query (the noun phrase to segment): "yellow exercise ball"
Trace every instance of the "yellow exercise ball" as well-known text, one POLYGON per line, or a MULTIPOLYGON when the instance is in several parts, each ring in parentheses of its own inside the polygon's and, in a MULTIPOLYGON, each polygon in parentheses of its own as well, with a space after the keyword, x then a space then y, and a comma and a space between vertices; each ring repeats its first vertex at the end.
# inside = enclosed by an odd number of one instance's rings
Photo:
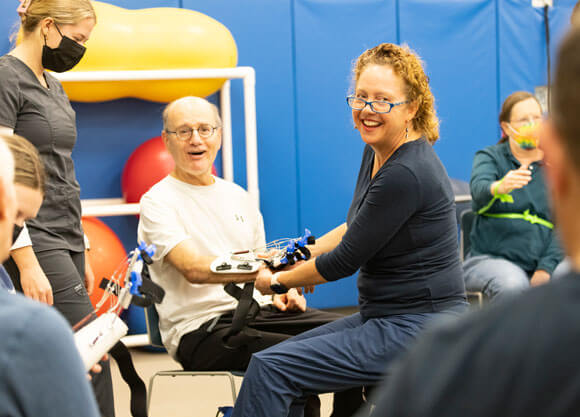
MULTIPOLYGON (((207 68, 231 68, 237 66, 237 49, 234 38, 228 29, 216 20, 196 11, 174 8, 155 8, 135 10, 129 10, 101 2, 93 1, 97 17, 97 23, 87 44, 86 53, 81 62, 70 72, 207 68)), ((101 82, 62 82, 70 100, 82 102, 99 102, 127 97, 131 97, 158 102, 169 102, 180 97, 191 95, 205 97, 219 90, 225 81, 224 79, 195 79, 191 80, 127 81, 101 82)))

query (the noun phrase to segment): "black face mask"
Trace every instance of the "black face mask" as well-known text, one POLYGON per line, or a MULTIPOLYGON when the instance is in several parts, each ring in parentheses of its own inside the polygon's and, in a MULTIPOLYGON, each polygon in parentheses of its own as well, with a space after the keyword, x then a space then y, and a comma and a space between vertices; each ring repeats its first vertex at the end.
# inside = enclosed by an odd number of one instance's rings
POLYGON ((58 47, 54 48, 47 47, 45 35, 45 45, 43 46, 42 59, 42 66, 46 69, 60 73, 70 70, 79 63, 85 52, 86 48, 73 40, 63 35, 56 24, 54 25, 61 36, 61 41, 58 47))
POLYGON ((15 243, 21 232, 23 228, 15 224, 14 225, 12 241, 12 245, 15 243))

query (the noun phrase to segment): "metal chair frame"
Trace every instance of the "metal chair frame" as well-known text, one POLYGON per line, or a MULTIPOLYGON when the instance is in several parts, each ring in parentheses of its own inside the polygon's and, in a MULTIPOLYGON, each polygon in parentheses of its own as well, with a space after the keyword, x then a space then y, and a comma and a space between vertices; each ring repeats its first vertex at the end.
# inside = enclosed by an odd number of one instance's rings
MULTIPOLYGON (((213 376, 226 377, 229 382, 229 388, 231 391, 233 405, 237 398, 237 394, 234 376, 244 376, 243 372, 215 371, 195 371, 173 370, 167 370, 165 371, 159 371, 152 375, 149 381, 147 397, 147 410, 149 411, 153 392, 154 382, 157 377, 174 377, 189 376, 193 377, 198 376, 213 376)), ((159 317, 154 305, 145 308, 145 312, 147 331, 151 345, 158 348, 164 348, 159 331, 158 323, 159 317)))
MULTIPOLYGON (((460 215, 460 258, 463 263, 471 247, 469 237, 471 230, 476 213, 469 209, 464 211, 460 215)), ((478 291, 466 291, 467 296, 469 300, 469 298, 476 299, 477 304, 480 308, 483 304, 483 293, 478 291)))

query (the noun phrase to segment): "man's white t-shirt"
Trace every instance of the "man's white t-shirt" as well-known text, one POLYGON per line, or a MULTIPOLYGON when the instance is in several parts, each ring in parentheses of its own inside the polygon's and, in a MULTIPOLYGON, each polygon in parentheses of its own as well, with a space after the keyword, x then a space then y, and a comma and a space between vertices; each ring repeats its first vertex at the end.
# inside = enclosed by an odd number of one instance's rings
MULTIPOLYGON (((150 270, 152 280, 162 286, 166 292, 163 302, 156 306, 160 317, 159 325, 162 338, 169 353, 175 358, 181 337, 197 328, 207 321, 236 308, 238 301, 226 293, 222 284, 192 284, 172 265, 164 258, 176 245, 191 238, 199 255, 219 256, 233 250, 257 248, 265 245, 265 237, 263 220, 258 208, 248 193, 236 184, 217 178, 214 184, 207 186, 196 186, 181 181, 171 176, 167 176, 148 191, 140 201, 140 218, 138 230, 139 239, 157 247, 150 270)), ((260 305, 271 304, 271 297, 263 296, 256 291, 254 297, 260 305)))

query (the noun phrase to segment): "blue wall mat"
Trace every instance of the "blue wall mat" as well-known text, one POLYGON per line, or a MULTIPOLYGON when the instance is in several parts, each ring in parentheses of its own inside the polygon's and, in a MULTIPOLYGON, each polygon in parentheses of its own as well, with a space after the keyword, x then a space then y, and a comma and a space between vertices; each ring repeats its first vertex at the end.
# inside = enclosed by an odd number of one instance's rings
POLYGON ((352 197, 364 144, 354 129, 350 110, 345 101, 346 95, 350 92, 352 63, 364 50, 380 43, 396 41, 396 17, 394 1, 374 0, 329 1, 313 0, 297 0, 295 4, 296 106, 297 146, 300 202, 299 207, 301 225, 313 228, 315 233, 322 234, 345 221, 348 208, 352 197))
MULTIPOLYGON (((295 5, 296 107, 297 144, 299 185, 299 209, 301 225, 312 229, 315 234, 321 235, 344 222, 352 197, 364 144, 353 127, 351 112, 344 100, 351 87, 352 62, 366 49, 382 42, 396 42, 396 1, 372 0, 329 1, 313 0, 296 0, 295 5)), ((318 287, 312 298, 312 303, 319 307, 332 307, 357 304, 357 293, 354 279, 350 278, 339 282, 318 287)))
MULTIPOLYGON (((295 134, 294 127, 294 98, 292 56, 291 15, 290 0, 248 0, 241 2, 234 2, 227 0, 183 0, 183 7, 204 13, 223 23, 232 33, 237 42, 239 57, 239 65, 255 66, 257 81, 256 87, 257 105, 261 207, 266 225, 267 239, 273 239, 285 236, 297 236, 300 232, 297 219, 295 134)), ((245 169, 242 90, 240 81, 233 81, 232 97, 234 124, 235 162, 236 182, 245 186, 245 169)))
POLYGON ((125 99, 101 103, 72 103, 77 113, 78 139, 74 154, 77 176, 82 187, 81 192, 81 198, 112 198, 121 197, 121 174, 124 166, 129 156, 140 144, 153 137, 160 135, 162 128, 161 114, 164 104, 147 102, 135 99, 125 99))
MULTIPOLYGON (((227 26, 237 40, 240 65, 255 66, 257 75, 257 104, 261 203, 268 239, 301 234, 306 226, 319 236, 344 220, 351 199, 363 145, 352 127, 351 115, 343 99, 351 87, 351 62, 365 49, 381 42, 408 42, 425 60, 441 121, 441 139, 436 149, 451 176, 466 180, 470 175, 472 157, 476 150, 496 141, 498 135, 497 116, 501 102, 510 93, 519 89, 531 90, 546 83, 546 57, 542 11, 531 7, 530 0, 331 0, 248 0, 241 2, 226 0, 104 0, 123 8, 183 7, 207 14, 227 26)), ((142 142, 159 134, 161 127, 160 113, 163 105, 125 98, 107 103, 89 104, 73 103, 78 119, 79 140, 74 156, 83 198, 121 197, 120 176, 127 157, 142 142)), ((245 186, 245 168, 242 85, 240 81, 232 81, 232 93, 236 182, 245 186)), ((312 306, 325 307, 356 304, 357 293, 353 279, 319 287, 310 299, 312 306)), ((568 29, 570 12, 576 0, 555 0, 555 7, 550 9, 551 47, 554 56, 562 34, 568 29)), ((2 1, 0 5, 0 55, 9 51, 8 36, 17 20, 15 1, 2 1)), ((114 229, 129 250, 135 246, 136 217, 128 216, 103 219, 114 229)))
POLYGON ((554 75, 555 65, 557 57, 558 46, 564 36, 570 28, 570 18, 572 9, 578 0, 559 0, 555 2, 554 7, 549 9, 550 29, 551 42, 550 43, 550 49, 552 61, 552 76, 554 75))
POLYGON ((10 38, 11 34, 18 28, 19 19, 16 10, 17 2, 2 2, 2 5, 0 5, 0 54, 3 55, 11 49, 11 45, 10 38))
MULTIPOLYGON (((518 90, 524 90, 533 92, 536 86, 545 85, 547 81, 545 37, 543 10, 531 7, 530 1, 524 0, 498 0, 499 44, 500 81, 499 79, 500 95, 502 101, 511 93, 518 90)), ((557 43, 569 26, 569 17, 576 0, 560 0, 555 2, 556 7, 550 10, 550 30, 552 37, 551 49, 554 54, 557 49, 557 43)), ((552 68, 554 69, 556 60, 552 60, 552 68)))
POLYGON ((477 150, 497 141, 497 98, 495 9, 494 2, 487 0, 444 0, 435 2, 427 0, 406 0, 400 2, 400 30, 401 42, 405 42, 423 58, 440 119, 440 138, 435 147, 450 176, 464 180, 469 180, 473 156, 477 150))

